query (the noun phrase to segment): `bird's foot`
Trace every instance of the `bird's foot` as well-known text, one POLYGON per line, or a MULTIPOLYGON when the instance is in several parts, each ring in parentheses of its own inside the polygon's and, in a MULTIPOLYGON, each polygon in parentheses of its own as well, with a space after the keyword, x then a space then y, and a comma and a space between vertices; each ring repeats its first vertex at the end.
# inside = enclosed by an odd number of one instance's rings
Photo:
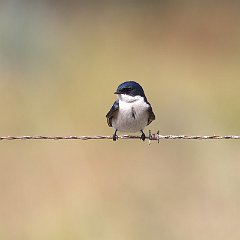
POLYGON ((116 135, 117 131, 116 129, 113 135, 113 141, 116 141, 118 138, 117 133, 116 135))
POLYGON ((140 137, 141 140, 144 141, 145 141, 146 137, 143 131, 141 130, 142 135, 140 137))

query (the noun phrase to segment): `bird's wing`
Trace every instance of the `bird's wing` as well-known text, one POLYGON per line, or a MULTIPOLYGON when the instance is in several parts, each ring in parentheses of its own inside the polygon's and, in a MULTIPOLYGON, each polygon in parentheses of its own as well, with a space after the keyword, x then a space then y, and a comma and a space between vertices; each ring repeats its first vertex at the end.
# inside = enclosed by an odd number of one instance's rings
POLYGON ((119 108, 119 100, 116 100, 110 110, 107 114, 106 116, 108 125, 110 126, 108 127, 112 127, 112 119, 115 115, 117 112, 119 108))
POLYGON ((151 106, 149 102, 147 102, 149 105, 148 111, 149 115, 148 120, 147 126, 148 125, 154 120, 155 120, 155 114, 154 114, 151 106))

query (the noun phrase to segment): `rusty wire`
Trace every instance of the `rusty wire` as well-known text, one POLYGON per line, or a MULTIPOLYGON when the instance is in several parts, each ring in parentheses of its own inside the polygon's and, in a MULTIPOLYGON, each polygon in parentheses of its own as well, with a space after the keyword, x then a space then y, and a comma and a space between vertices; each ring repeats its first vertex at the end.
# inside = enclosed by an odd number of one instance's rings
MULTIPOLYGON (((240 135, 227 135, 223 136, 217 135, 202 135, 204 136, 198 135, 160 135, 159 132, 152 134, 149 130, 149 136, 145 137, 150 141, 148 142, 152 141, 169 140, 231 140, 240 140, 240 135)), ((0 136, 0 141, 7 140, 11 141, 12 140, 97 140, 112 139, 112 136, 97 135, 95 136, 49 136, 38 135, 34 136, 0 136)), ((118 137, 120 139, 140 139, 140 137, 138 136, 127 135, 123 135, 118 137)))

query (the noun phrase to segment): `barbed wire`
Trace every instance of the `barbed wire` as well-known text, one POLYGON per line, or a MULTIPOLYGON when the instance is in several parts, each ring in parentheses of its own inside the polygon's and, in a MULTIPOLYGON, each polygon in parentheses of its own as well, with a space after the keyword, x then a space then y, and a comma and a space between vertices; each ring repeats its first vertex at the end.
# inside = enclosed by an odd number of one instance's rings
MULTIPOLYGON (((223 136, 217 135, 192 135, 194 136, 186 135, 160 135, 158 130, 158 132, 151 135, 151 131, 149 131, 149 136, 145 136, 147 137, 145 138, 149 140, 149 144, 152 141, 156 141, 165 140, 231 140, 229 139, 236 140, 240 140, 240 135, 227 135, 223 136)), ((112 136, 97 135, 95 136, 50 136, 39 135, 35 136, 0 136, 0 141, 9 140, 9 141, 16 140, 97 140, 112 139, 112 136)), ((126 135, 121 135, 123 136, 118 136, 118 139, 140 139, 140 137, 138 136, 126 135)))

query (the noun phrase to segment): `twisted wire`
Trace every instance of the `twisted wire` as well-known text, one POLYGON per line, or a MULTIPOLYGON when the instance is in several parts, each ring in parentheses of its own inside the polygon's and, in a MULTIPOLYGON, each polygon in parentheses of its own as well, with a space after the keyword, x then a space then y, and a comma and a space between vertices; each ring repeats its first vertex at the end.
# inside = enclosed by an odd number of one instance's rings
MULTIPOLYGON (((198 135, 160 135, 159 132, 152 134, 149 130, 149 136, 145 136, 149 141, 153 141, 168 140, 240 140, 240 135, 227 135, 223 136, 217 135, 202 135, 204 136, 198 135)), ((50 136, 39 135, 35 136, 0 136, 0 141, 9 140, 9 141, 14 140, 97 140, 112 139, 112 136, 99 135, 93 136, 50 136)), ((126 135, 121 135, 123 136, 118 136, 119 139, 140 139, 140 137, 138 136, 126 135)))

